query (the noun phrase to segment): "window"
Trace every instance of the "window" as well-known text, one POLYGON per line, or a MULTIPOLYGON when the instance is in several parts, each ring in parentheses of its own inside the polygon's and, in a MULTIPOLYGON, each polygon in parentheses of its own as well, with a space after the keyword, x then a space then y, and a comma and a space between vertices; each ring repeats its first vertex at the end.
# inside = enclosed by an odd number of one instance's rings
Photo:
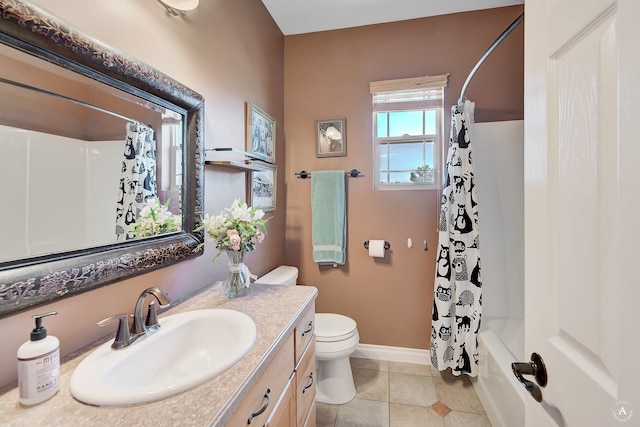
POLYGON ((181 134, 182 130, 180 121, 176 124, 174 120, 163 118, 162 131, 162 140, 161 144, 162 150, 162 156, 168 156, 170 168, 163 172, 163 182, 169 182, 168 186, 164 187, 164 183, 162 190, 177 191, 181 190, 183 179, 183 164, 182 139, 181 134))
POLYGON ((373 101, 374 142, 374 189, 379 190, 396 189, 435 189, 440 188, 442 165, 442 129, 443 91, 447 83, 448 74, 438 76, 426 76, 415 78, 376 82, 370 84, 373 101))

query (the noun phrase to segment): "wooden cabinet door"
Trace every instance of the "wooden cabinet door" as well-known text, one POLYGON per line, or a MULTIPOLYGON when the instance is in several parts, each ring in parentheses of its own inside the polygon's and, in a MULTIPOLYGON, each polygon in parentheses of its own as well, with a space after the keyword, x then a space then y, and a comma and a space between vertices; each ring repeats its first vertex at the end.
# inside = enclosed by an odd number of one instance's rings
POLYGON ((280 398, 272 410, 271 414, 263 427, 291 427, 296 425, 296 396, 295 392, 296 386, 296 375, 295 371, 291 376, 280 398))
POLYGON ((306 421, 315 401, 316 391, 316 383, 317 377, 315 355, 315 339, 312 339, 303 355, 299 365, 296 371, 297 385, 296 397, 297 405, 297 426, 300 427, 304 426, 306 421))
POLYGON ((227 424, 228 427, 263 426, 273 410, 276 403, 284 391, 294 369, 294 340, 292 334, 275 356, 267 368, 244 399, 227 424))

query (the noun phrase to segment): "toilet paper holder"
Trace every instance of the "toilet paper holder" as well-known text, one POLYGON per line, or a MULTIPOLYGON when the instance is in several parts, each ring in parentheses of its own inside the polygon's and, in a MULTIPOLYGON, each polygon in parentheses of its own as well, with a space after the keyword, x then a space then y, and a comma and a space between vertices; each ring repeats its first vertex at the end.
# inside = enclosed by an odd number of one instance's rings
MULTIPOLYGON (((390 248, 391 247, 389 242, 387 241, 385 241, 384 244, 384 248, 385 250, 389 250, 390 248)), ((364 242, 364 248, 368 250, 369 248, 369 242, 368 240, 364 242)))

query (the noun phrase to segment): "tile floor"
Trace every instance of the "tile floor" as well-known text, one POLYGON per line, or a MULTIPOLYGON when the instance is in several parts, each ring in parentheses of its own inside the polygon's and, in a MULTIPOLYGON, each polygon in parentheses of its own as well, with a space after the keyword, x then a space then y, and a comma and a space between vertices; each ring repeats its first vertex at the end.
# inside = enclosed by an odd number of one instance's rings
POLYGON ((421 426, 436 427, 491 427, 491 424, 467 376, 454 377, 453 375, 432 370, 431 366, 355 358, 350 358, 356 387, 356 397, 351 401, 343 405, 317 404, 316 427, 417 427, 421 426))

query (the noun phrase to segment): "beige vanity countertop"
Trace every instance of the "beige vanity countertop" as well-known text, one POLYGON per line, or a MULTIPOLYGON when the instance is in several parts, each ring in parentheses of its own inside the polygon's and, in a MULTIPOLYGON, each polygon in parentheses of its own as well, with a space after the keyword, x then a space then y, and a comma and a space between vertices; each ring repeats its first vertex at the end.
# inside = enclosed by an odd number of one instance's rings
POLYGON ((128 407, 97 407, 80 403, 71 396, 69 389, 70 377, 76 366, 100 343, 96 343, 66 358, 61 365, 60 388, 57 394, 46 402, 30 407, 23 407, 19 402, 18 388, 13 388, 0 396, 0 425, 5 426, 150 426, 223 426, 297 324, 301 317, 314 301, 317 295, 317 288, 309 286, 279 286, 253 285, 246 296, 234 299, 226 298, 219 282, 209 288, 164 313, 166 315, 206 308, 222 308, 238 310, 250 316, 255 322, 257 329, 256 343, 246 356, 226 372, 202 385, 172 397, 156 402, 128 407))

